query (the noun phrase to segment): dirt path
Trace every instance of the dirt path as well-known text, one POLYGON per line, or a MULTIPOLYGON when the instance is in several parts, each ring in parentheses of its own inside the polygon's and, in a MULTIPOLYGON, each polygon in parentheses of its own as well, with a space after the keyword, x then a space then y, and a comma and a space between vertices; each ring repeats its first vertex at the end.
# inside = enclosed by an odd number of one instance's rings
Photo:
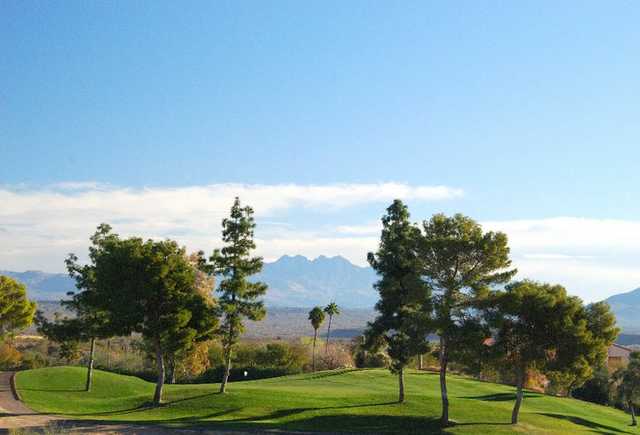
POLYGON ((0 431, 14 428, 25 427, 40 427, 45 426, 51 422, 58 420, 58 418, 54 416, 39 414, 34 412, 25 406, 22 402, 17 399, 11 386, 11 382, 14 372, 0 372, 0 431))

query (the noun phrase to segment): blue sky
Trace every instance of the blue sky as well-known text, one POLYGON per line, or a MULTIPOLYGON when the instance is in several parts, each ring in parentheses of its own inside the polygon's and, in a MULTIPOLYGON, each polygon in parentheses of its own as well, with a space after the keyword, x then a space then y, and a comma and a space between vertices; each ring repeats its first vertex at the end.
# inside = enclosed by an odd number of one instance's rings
POLYGON ((102 220, 120 222, 120 232, 176 238, 195 248, 211 249, 230 194, 241 193, 257 208, 261 252, 269 259, 285 253, 343 255, 362 265, 366 250, 375 247, 375 222, 393 196, 404 197, 417 221, 439 211, 467 213, 490 228, 507 231, 513 242, 514 261, 527 276, 564 283, 573 292, 591 300, 640 285, 634 262, 640 252, 639 187, 640 4, 633 2, 546 1, 364 2, 44 2, 7 0, 0 4, 0 199, 9 206, 0 207, 0 245, 9 246, 0 257, 0 268, 61 270, 64 252, 83 249, 90 230, 102 220))

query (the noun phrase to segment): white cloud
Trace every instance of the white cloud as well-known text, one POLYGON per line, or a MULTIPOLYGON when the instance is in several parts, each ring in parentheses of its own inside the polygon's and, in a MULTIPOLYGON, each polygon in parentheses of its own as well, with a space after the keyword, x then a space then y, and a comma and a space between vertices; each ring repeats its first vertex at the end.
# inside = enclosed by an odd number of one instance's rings
POLYGON ((579 295, 588 301, 599 300, 622 291, 627 291, 640 286, 640 268, 637 260, 640 256, 640 221, 567 217, 559 217, 544 219, 483 222, 483 228, 504 232, 508 235, 514 264, 519 270, 519 276, 558 283, 565 285, 571 293, 579 295))
POLYGON ((86 251, 87 239, 100 222, 110 223, 119 234, 158 238, 174 238, 191 249, 203 249, 207 251, 219 243, 220 221, 227 214, 234 197, 239 196, 244 204, 249 204, 254 208, 258 222, 264 220, 266 224, 258 228, 258 236, 262 238, 259 249, 268 259, 287 253, 301 253, 313 256, 324 254, 343 254, 359 264, 371 244, 369 239, 349 238, 330 230, 321 233, 305 234, 297 230, 292 215, 302 213, 325 214, 364 204, 387 203, 394 199, 433 201, 459 197, 464 193, 459 189, 442 186, 413 186, 401 183, 307 185, 290 184, 274 185, 226 184, 170 188, 123 188, 91 182, 65 182, 38 189, 22 186, 18 188, 0 187, 0 268, 19 270, 34 268, 60 271, 63 258, 70 252, 82 253, 86 251))

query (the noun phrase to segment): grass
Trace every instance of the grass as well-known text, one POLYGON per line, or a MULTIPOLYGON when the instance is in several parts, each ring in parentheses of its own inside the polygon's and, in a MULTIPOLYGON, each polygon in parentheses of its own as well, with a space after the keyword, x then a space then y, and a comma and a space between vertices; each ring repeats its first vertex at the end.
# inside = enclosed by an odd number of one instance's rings
MULTIPOLYGON (((348 370, 310 374, 230 384, 228 394, 217 394, 217 385, 168 385, 165 391, 165 404, 158 408, 147 407, 155 385, 136 378, 96 371, 94 389, 89 393, 82 391, 85 370, 78 367, 56 367, 19 372, 16 384, 25 402, 36 411, 61 414, 74 418, 185 427, 206 427, 222 429, 273 429, 334 432, 339 431, 440 433, 437 422, 440 411, 438 376, 427 372, 410 372, 407 376, 407 403, 396 404, 396 379, 385 370, 348 370)), ((508 424, 515 394, 511 387, 452 376, 448 380, 451 399, 450 417, 457 423, 445 433, 462 434, 491 433, 543 433, 547 434, 590 433, 622 434, 639 432, 629 426, 630 417, 618 410, 572 399, 552 397, 530 392, 525 396, 519 425, 515 426, 508 424)))

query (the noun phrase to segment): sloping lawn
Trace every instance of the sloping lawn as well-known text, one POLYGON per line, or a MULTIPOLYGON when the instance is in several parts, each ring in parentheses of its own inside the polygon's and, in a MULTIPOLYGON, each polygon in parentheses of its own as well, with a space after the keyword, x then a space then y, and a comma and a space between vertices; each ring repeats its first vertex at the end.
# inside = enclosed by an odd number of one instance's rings
MULTIPOLYGON (((410 372, 407 376, 407 404, 396 404, 396 379, 385 370, 350 370, 318 373, 230 384, 227 394, 217 394, 218 385, 168 385, 165 391, 165 404, 157 409, 146 406, 152 396, 154 385, 136 378, 96 371, 94 389, 89 393, 83 391, 85 369, 77 367, 57 367, 26 371, 18 374, 17 385, 24 401, 34 410, 65 415, 73 418, 160 424, 170 426, 202 426, 230 429, 279 429, 331 432, 341 431, 439 433, 437 419, 440 412, 438 375, 424 372, 410 372)), ((521 413, 521 423, 515 426, 509 424, 514 395, 513 388, 452 376, 449 380, 451 399, 450 416, 457 424, 445 432, 459 434, 498 433, 543 433, 547 434, 590 433, 640 433, 637 429, 629 427, 630 417, 621 411, 576 400, 527 393, 521 413)))

